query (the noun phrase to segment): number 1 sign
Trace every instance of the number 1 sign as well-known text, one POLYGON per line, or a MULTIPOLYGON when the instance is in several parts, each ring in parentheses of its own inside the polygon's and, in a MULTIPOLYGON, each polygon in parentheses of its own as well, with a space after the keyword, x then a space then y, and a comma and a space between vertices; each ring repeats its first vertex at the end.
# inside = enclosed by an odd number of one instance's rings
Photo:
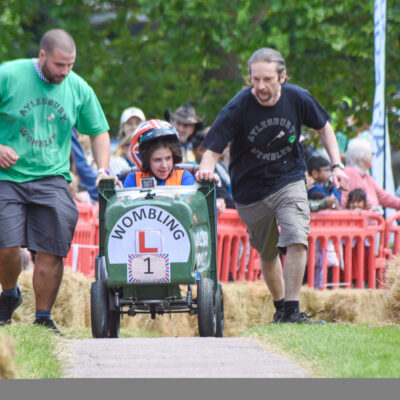
POLYGON ((139 283, 170 283, 170 262, 168 253, 144 254, 136 253, 134 254, 129 254, 128 259, 127 278, 127 282, 132 284, 139 283))

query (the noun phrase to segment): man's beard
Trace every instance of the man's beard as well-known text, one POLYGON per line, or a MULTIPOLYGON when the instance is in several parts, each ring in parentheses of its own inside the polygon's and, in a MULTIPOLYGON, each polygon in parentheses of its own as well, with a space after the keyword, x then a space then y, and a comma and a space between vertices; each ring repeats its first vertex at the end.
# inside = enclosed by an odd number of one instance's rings
POLYGON ((60 80, 56 80, 53 74, 51 74, 47 67, 47 61, 45 61, 41 67, 41 71, 46 78, 49 82, 50 83, 56 84, 60 84, 63 80, 64 78, 60 80))

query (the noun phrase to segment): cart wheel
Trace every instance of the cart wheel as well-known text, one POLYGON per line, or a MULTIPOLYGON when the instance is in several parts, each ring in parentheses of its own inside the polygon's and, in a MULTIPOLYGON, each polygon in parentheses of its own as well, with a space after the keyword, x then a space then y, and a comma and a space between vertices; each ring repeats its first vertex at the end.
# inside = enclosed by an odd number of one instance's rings
POLYGON ((216 316, 214 302, 214 281, 208 278, 204 278, 200 280, 198 291, 198 323, 199 333, 201 337, 210 336, 215 336, 216 332, 216 316))
POLYGON ((223 337, 224 335, 224 309, 223 296, 222 287, 220 283, 217 284, 217 289, 215 293, 215 303, 216 325, 216 332, 215 336, 218 337, 223 337))
POLYGON ((108 313, 109 321, 109 337, 112 338, 117 338, 119 337, 120 327, 120 315, 119 311, 110 310, 108 313))
POLYGON ((104 281, 100 281, 98 280, 93 283, 91 287, 91 320, 92 334, 94 338, 105 338, 109 336, 109 326, 108 303, 108 296, 106 284, 104 281))

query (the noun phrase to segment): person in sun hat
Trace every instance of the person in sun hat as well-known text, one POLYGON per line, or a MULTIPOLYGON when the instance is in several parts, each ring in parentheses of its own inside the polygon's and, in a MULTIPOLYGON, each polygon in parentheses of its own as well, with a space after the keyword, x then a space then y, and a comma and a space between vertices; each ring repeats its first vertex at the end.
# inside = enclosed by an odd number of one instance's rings
POLYGON ((130 138, 131 135, 141 123, 145 121, 146 119, 144 112, 140 109, 136 107, 129 107, 122 112, 120 119, 120 127, 117 139, 122 140, 127 136, 130 138))
POLYGON ((164 113, 166 120, 170 122, 174 126, 178 133, 180 141, 182 145, 182 151, 183 161, 195 162, 195 157, 192 146, 191 139, 195 132, 203 128, 203 122, 201 117, 196 114, 194 107, 189 104, 184 104, 178 108, 175 112, 171 113, 169 109, 164 113))

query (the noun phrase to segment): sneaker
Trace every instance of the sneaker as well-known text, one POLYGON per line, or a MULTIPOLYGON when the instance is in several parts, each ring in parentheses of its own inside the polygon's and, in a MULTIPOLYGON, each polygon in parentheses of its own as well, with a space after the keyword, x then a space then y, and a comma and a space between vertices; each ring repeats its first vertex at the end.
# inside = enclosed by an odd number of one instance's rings
POLYGON ((309 315, 308 312, 312 310, 311 309, 310 307, 303 312, 295 312, 291 314, 287 317, 283 317, 281 321, 283 323, 295 323, 316 324, 326 324, 326 321, 322 320, 312 321, 310 321, 310 317, 311 318, 322 311, 320 311, 309 315))
POLYGON ((271 324, 276 324, 282 322, 283 317, 284 315, 284 311, 282 310, 276 310, 276 311, 273 316, 273 321, 272 319, 271 324))
POLYGON ((11 323, 12 315, 15 310, 20 306, 23 300, 23 296, 21 293, 19 288, 17 288, 18 293, 17 297, 10 296, 6 296, 2 293, 0 296, 0 325, 9 324, 11 323))
POLYGON ((61 335, 61 333, 56 326, 53 321, 53 320, 47 317, 37 317, 34 322, 35 325, 40 325, 50 329, 55 333, 61 335))

